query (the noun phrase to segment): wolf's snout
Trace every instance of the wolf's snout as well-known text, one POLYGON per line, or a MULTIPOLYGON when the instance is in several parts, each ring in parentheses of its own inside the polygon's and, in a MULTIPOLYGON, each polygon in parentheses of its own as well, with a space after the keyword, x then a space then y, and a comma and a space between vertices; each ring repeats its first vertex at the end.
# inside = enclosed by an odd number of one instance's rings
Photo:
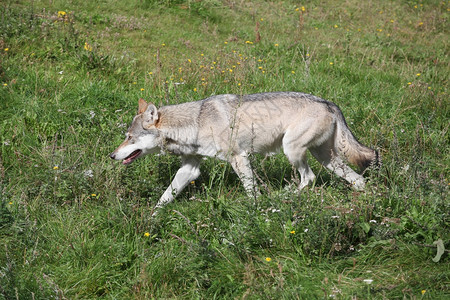
POLYGON ((116 156, 114 152, 109 155, 109 156, 111 159, 115 159, 115 155, 116 156))

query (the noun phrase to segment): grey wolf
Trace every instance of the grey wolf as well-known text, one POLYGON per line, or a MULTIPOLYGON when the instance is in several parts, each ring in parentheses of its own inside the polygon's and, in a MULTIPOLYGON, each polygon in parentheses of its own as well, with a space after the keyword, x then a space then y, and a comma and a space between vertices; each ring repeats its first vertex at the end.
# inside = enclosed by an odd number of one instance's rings
POLYGON ((140 99, 138 111, 129 128, 124 142, 109 156, 113 159, 120 160, 126 165, 147 154, 162 152, 181 156, 182 165, 156 205, 155 210, 169 203, 192 181, 200 175, 199 167, 202 156, 213 157, 229 162, 242 182, 245 189, 250 196, 256 193, 253 174, 248 155, 252 153, 272 153, 282 148, 290 163, 298 169, 301 179, 299 186, 300 190, 315 181, 315 176, 307 163, 307 149, 324 166, 347 181, 357 190, 364 190, 365 182, 364 177, 345 164, 344 160, 356 166, 362 171, 372 164, 377 163, 378 157, 377 151, 363 145, 356 139, 348 127, 341 111, 336 104, 308 94, 293 92, 274 92, 245 95, 235 95, 229 94, 212 96, 204 100, 160 107, 159 109, 153 104, 140 99))

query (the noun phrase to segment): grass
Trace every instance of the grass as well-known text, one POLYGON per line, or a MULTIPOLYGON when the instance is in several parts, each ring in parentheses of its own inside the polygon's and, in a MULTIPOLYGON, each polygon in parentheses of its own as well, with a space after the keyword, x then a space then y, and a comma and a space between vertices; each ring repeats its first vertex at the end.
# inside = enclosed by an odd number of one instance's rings
POLYGON ((300 2, 232 1, 31 1, 19 0, 0 3, 0 299, 185 298, 258 298, 419 299, 445 299, 449 293, 449 263, 447 250, 437 263, 431 260, 437 254, 433 242, 441 239, 449 249, 449 177, 448 32, 449 3, 440 1, 322 1, 300 2), (247 198, 230 166, 211 158, 203 162, 201 177, 153 220, 149 214, 180 164, 176 156, 149 156, 126 168, 110 160, 108 154, 122 141, 124 132, 135 113, 140 96, 159 105, 192 101, 221 93, 250 93, 266 91, 299 91, 311 93, 339 104, 353 132, 363 143, 381 150, 383 166, 367 174, 368 188, 363 194, 352 191, 343 181, 322 169, 314 160, 309 161, 318 177, 315 186, 299 195, 289 185, 299 180, 282 153, 271 157, 253 156, 252 163, 264 195, 256 201, 247 198))

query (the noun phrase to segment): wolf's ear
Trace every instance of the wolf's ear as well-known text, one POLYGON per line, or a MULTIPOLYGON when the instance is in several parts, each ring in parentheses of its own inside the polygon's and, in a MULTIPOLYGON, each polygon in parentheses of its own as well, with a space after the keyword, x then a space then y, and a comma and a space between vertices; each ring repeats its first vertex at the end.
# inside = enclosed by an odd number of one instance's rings
POLYGON ((145 110, 143 113, 143 126, 144 128, 148 128, 150 126, 155 124, 158 119, 158 113, 157 109, 155 105, 151 103, 146 103, 146 105, 147 105, 145 110))
POLYGON ((140 98, 138 104, 139 104, 138 109, 138 114, 140 114, 146 111, 147 107, 148 107, 148 103, 142 98, 140 98))

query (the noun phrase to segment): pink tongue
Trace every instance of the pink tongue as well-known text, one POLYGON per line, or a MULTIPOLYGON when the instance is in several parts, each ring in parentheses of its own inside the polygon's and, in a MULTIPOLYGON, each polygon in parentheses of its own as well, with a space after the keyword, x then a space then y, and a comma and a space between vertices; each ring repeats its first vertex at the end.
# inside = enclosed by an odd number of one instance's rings
POLYGON ((138 156, 139 156, 142 151, 138 150, 134 152, 131 155, 123 161, 123 165, 124 163, 125 165, 130 163, 138 156))

